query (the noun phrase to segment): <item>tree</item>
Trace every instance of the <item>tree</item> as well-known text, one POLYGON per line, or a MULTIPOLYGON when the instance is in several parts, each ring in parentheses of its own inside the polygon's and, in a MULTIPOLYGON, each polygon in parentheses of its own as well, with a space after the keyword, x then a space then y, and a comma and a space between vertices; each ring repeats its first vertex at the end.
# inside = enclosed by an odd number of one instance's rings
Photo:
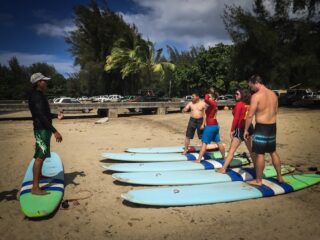
POLYGON ((75 64, 80 65, 80 79, 86 83, 82 85, 88 87, 87 94, 105 94, 106 92, 121 91, 121 78, 119 73, 114 73, 110 74, 104 71, 105 57, 110 54, 115 42, 126 35, 138 35, 136 28, 125 23, 121 16, 111 11, 106 4, 102 7, 97 4, 97 2, 92 0, 88 6, 82 5, 75 6, 75 17, 74 21, 77 28, 76 30, 71 32, 66 41, 70 46, 70 51, 75 58, 75 64))
POLYGON ((123 80, 133 75, 140 76, 140 83, 146 87, 150 87, 152 83, 156 82, 154 74, 159 74, 160 80, 165 81, 167 78, 167 71, 175 71, 175 65, 169 62, 165 61, 162 57, 161 59, 162 49, 155 50, 153 43, 149 41, 145 41, 140 38, 134 38, 127 41, 121 38, 115 45, 117 46, 112 49, 111 54, 107 56, 106 60, 105 71, 110 72, 114 70, 120 70, 121 75, 123 80))
POLYGON ((235 44, 234 54, 232 60, 233 74, 238 79, 246 79, 254 73, 258 73, 262 75, 269 85, 276 88, 283 87, 287 88, 298 83, 304 83, 304 87, 319 87, 320 65, 320 19, 319 12, 314 11, 320 2, 311 0, 307 1, 295 0, 273 0, 273 9, 265 9, 266 0, 254 0, 253 12, 246 11, 240 7, 234 6, 227 6, 224 12, 224 20, 226 28, 235 44))

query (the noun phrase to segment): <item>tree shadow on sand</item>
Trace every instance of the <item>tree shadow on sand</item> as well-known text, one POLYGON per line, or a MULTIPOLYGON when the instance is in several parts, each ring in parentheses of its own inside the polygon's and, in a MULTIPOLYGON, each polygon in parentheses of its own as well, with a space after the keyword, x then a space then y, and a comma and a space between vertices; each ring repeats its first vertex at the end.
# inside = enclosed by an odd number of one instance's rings
POLYGON ((13 190, 5 191, 0 192, 0 202, 5 201, 3 200, 10 201, 14 201, 19 199, 17 198, 19 190, 17 189, 11 189, 13 190))

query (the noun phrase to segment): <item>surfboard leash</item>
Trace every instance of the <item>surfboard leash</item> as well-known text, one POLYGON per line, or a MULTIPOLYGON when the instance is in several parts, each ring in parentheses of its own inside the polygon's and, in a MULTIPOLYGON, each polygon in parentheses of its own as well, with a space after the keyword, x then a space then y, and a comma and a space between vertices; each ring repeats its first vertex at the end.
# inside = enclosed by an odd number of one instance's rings
POLYGON ((81 198, 74 198, 66 199, 62 201, 60 209, 63 210, 69 210, 70 202, 73 202, 73 205, 80 205, 79 201, 82 200, 88 199, 93 196, 93 193, 91 191, 87 190, 81 190, 75 193, 78 194, 83 192, 87 192, 88 194, 89 195, 81 198))

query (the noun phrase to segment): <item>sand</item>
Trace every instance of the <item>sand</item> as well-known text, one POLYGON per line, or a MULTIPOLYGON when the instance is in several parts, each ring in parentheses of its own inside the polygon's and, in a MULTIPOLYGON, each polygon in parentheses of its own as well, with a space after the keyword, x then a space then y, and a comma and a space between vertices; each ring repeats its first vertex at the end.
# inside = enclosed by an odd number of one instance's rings
MULTIPOLYGON (((84 200, 79 200, 77 205, 71 202, 68 210, 59 209, 55 214, 47 218, 39 220, 26 219, 20 210, 18 192, 26 169, 32 157, 34 149, 34 140, 31 120, 0 121, 0 154, 1 158, 0 167, 1 174, 0 185, 0 239, 198 239, 232 239, 236 240, 261 239, 308 239, 313 240, 320 239, 320 210, 319 206, 320 194, 320 185, 293 193, 276 197, 227 203, 198 206, 155 208, 124 204, 119 195, 131 189, 145 188, 121 184, 115 184, 110 174, 103 171, 101 166, 106 163, 99 154, 104 151, 121 152, 127 147, 161 146, 180 145, 183 141, 188 115, 179 113, 164 115, 141 115, 111 119, 106 124, 93 124, 99 118, 54 120, 54 126, 63 134, 63 143, 57 143, 52 139, 52 150, 58 153, 63 161, 65 170, 66 186, 64 199, 92 196, 84 200), (88 189, 92 194, 83 191, 88 189)), ((281 108, 278 120, 278 150, 283 163, 293 165, 301 172, 309 172, 308 167, 316 167, 320 170, 320 146, 319 142, 320 124, 320 110, 314 110, 281 108)), ((229 131, 232 119, 231 111, 220 111, 218 117, 221 127, 221 139, 229 146, 229 131)), ((241 144, 240 151, 246 151, 245 147, 241 144)))

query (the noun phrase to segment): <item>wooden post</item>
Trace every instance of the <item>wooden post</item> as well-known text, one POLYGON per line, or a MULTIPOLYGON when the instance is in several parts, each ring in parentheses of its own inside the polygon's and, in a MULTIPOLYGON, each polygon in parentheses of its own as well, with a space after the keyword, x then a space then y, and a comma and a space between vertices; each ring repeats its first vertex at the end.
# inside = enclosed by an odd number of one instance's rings
POLYGON ((110 108, 108 112, 108 117, 111 118, 118 118, 118 108, 110 108))
POLYGON ((167 114, 167 108, 163 107, 158 107, 157 110, 157 114, 159 115, 163 115, 167 114))

